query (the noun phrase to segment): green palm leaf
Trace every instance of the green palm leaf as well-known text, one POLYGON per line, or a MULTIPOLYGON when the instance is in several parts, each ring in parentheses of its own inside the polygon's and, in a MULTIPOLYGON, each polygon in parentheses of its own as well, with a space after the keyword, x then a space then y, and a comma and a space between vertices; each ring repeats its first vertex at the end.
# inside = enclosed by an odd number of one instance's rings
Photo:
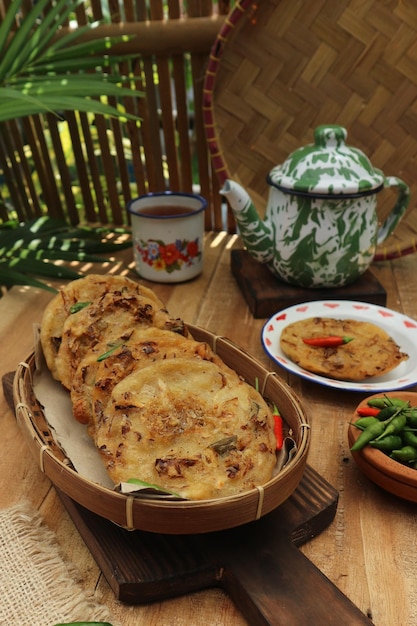
POLYGON ((87 24, 71 31, 62 31, 70 15, 83 0, 58 0, 54 5, 48 0, 38 0, 20 22, 19 27, 15 29, 15 17, 21 10, 24 0, 13 0, 0 26, 0 121, 8 120, 49 111, 75 110, 131 119, 138 119, 133 116, 126 114, 124 110, 108 104, 104 99, 110 96, 123 97, 141 97, 144 93, 130 88, 131 77, 122 75, 116 70, 121 61, 130 61, 131 55, 108 56, 109 50, 114 44, 127 39, 126 37, 104 37, 80 42, 80 37, 92 31, 98 24, 87 24), (108 68, 115 70, 107 73, 108 68))
MULTIPOLYGON (((88 24, 73 30, 67 28, 68 19, 84 0, 36 0, 24 17, 20 20, 22 8, 27 6, 26 0, 12 0, 0 22, 0 122, 40 113, 70 110, 128 119, 139 119, 127 114, 123 107, 117 104, 119 98, 142 97, 143 93, 132 88, 133 80, 128 74, 122 75, 118 69, 121 63, 127 67, 132 55, 109 56, 109 51, 114 44, 128 38, 87 37, 98 24, 88 24), (116 105, 109 105, 109 98, 115 98, 116 105)), ((8 287, 18 284, 55 290, 36 277, 65 278, 71 279, 80 276, 77 272, 57 261, 108 262, 108 257, 102 255, 112 253, 131 245, 130 239, 120 242, 109 241, 108 235, 121 233, 120 229, 72 227, 62 221, 45 216, 22 224, 10 221, 0 224, 0 284, 8 287)))
POLYGON ((121 228, 114 229, 102 227, 73 227, 58 219, 43 216, 21 224, 10 221, 0 226, 0 285, 8 287, 15 285, 25 285, 53 290, 37 277, 48 277, 52 279, 78 279, 82 274, 62 263, 54 263, 54 261, 93 263, 104 263, 110 260, 106 255, 132 246, 131 237, 126 238, 123 242, 109 241, 108 235, 126 234, 129 230, 121 228))
POLYGON ((19 272, 23 274, 33 274, 39 276, 46 276, 51 278, 66 279, 73 280, 78 278, 82 275, 69 267, 35 259, 17 258, 10 259, 12 260, 0 259, 0 272, 9 270, 19 272))
POLYGON ((44 289, 51 292, 56 293, 57 291, 56 289, 43 282, 36 279, 27 274, 16 271, 9 268, 4 268, 0 267, 0 284, 6 287, 12 287, 16 285, 21 285, 44 289))
POLYGON ((16 100, 8 103, 0 104, 0 121, 4 121, 16 118, 39 113, 54 112, 66 110, 75 110, 88 113, 92 112, 96 114, 101 114, 109 116, 116 116, 122 119, 135 119, 135 116, 129 115, 123 110, 119 110, 112 106, 89 98, 82 98, 58 96, 54 97, 40 96, 38 97, 31 97, 22 102, 18 96, 16 100))

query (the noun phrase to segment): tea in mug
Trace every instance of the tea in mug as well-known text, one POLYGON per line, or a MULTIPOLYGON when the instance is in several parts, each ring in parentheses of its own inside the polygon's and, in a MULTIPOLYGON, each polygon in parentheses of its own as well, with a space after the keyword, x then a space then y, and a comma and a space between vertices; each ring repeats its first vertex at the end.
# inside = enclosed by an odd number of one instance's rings
POLYGON ((138 214, 143 215, 159 217, 170 217, 178 215, 188 214, 194 212, 195 209, 183 206, 171 205, 173 206, 166 206, 162 205, 158 206, 142 208, 138 211, 138 214))

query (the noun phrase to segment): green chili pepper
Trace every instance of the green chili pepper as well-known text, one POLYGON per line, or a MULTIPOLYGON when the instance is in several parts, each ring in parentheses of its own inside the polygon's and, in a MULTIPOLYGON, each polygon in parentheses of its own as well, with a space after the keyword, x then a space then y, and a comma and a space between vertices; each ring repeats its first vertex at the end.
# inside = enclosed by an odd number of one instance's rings
POLYGON ((381 435, 378 436, 377 439, 378 440, 389 435, 394 435, 400 433, 406 425, 407 421, 405 414, 401 412, 397 415, 392 417, 381 435))
POLYGON ((371 407, 381 408, 382 409, 386 407, 391 406, 401 407, 405 408, 409 406, 409 402, 398 398, 394 398, 386 396, 378 398, 372 398, 368 400, 367 404, 371 407))
POLYGON ((394 459, 403 462, 412 462, 417 461, 417 448, 409 445, 406 445, 400 449, 392 450, 390 456, 394 459))
POLYGON ((361 433, 356 441, 350 449, 352 451, 356 451, 360 450, 371 441, 375 439, 384 433, 386 427, 386 423, 378 421, 379 422, 371 424, 361 433))
POLYGON ((387 403, 385 398, 372 398, 367 401, 368 406, 381 409, 386 407, 387 403))
POLYGON ((401 434, 404 444, 409 445, 416 447, 417 447, 417 435, 415 432, 405 429, 404 429, 401 434))
POLYGON ((384 421, 399 414, 402 411, 403 407, 391 406, 386 406, 385 408, 381 409, 377 416, 380 421, 384 421))
POLYGON ((399 407, 406 408, 410 407, 410 402, 397 398, 388 398, 390 404, 399 407))
POLYGON ((417 429, 417 408, 412 407, 414 408, 412 408, 406 412, 408 425, 412 427, 416 427, 417 429))
POLYGON ((391 451, 399 448, 403 444, 402 438, 398 435, 390 435, 381 439, 369 442, 370 446, 385 452, 391 452, 391 451))
POLYGON ((362 430, 366 428, 370 425, 376 423, 378 423, 380 420, 375 417, 369 416, 367 417, 362 417, 357 419, 353 424, 356 427, 362 430))

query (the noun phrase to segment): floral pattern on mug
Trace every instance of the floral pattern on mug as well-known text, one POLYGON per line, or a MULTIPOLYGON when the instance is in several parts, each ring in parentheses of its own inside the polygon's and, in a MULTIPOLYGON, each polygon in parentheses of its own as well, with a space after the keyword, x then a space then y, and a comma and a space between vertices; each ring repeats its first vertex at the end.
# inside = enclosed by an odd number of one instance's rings
POLYGON ((188 267, 192 265, 201 258, 201 251, 199 245, 199 237, 194 240, 177 240, 172 243, 166 243, 161 240, 140 240, 136 242, 136 251, 140 254, 142 261, 158 271, 164 271, 171 273, 177 270, 181 270, 184 265, 188 267))

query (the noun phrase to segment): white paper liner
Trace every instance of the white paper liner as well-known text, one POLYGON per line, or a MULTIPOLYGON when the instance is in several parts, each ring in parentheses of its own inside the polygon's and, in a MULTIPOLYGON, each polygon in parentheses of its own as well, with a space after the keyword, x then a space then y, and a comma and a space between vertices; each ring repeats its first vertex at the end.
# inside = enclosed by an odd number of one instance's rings
POLYGON ((114 489, 114 484, 108 475, 92 439, 88 434, 86 425, 81 424, 73 417, 71 400, 69 392, 57 381, 53 378, 45 362, 39 342, 39 327, 35 327, 35 357, 36 367, 33 380, 33 387, 36 398, 42 406, 47 421, 52 431, 54 439, 64 452, 77 472, 92 481, 110 489, 114 489))

